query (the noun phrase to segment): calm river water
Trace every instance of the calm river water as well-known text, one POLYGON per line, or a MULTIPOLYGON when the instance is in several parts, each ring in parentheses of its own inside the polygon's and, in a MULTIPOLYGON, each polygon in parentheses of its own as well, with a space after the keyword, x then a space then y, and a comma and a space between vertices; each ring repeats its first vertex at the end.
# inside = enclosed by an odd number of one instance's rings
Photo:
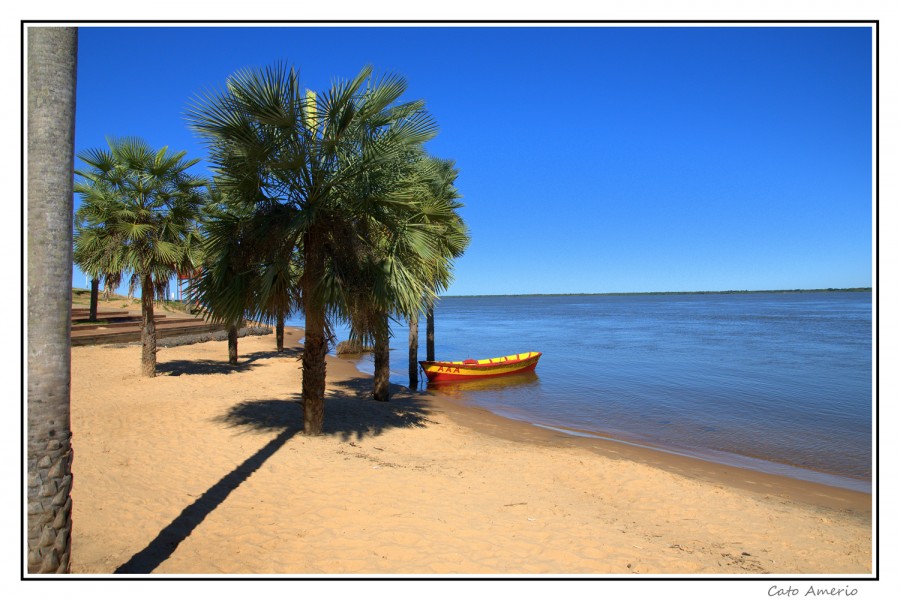
MULTIPOLYGON (((535 374, 467 384, 441 385, 440 390, 505 416, 581 435, 610 438, 721 462, 866 491, 871 490, 873 390, 872 294, 868 292, 835 292, 827 293, 789 293, 444 297, 436 309, 436 357, 447 360, 492 357, 533 350, 544 353, 535 374)), ((395 324, 391 359, 392 381, 408 386, 406 324, 395 324)), ((374 372, 370 355, 360 357, 357 364, 363 372, 374 372)), ((424 319, 420 325, 420 360, 425 358, 424 319)), ((346 339, 347 329, 338 327, 338 340, 346 339)), ((291 323, 303 326, 301 316, 291 323)))

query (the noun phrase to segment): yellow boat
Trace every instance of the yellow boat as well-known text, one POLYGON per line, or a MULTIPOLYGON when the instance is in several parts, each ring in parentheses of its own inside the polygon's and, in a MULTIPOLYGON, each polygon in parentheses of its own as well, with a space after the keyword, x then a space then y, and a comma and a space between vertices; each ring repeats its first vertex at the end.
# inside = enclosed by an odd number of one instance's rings
POLYGON ((468 359, 461 361, 423 361, 419 362, 426 376, 430 382, 437 382, 456 381, 508 375, 526 372, 534 370, 541 356, 541 352, 527 352, 502 357, 476 360, 468 359))

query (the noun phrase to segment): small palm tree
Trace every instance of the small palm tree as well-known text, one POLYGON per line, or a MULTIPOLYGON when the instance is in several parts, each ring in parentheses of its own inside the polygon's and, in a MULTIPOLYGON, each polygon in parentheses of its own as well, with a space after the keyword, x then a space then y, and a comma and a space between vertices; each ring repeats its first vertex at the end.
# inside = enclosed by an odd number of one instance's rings
MULTIPOLYGON (((428 187, 427 200, 432 208, 424 212, 427 222, 442 228, 443 234, 439 239, 440 246, 435 259, 431 265, 431 293, 424 298, 426 317, 426 360, 434 361, 434 310, 435 302, 440 292, 448 287, 452 278, 453 260, 463 254, 470 240, 467 227, 456 211, 464 206, 457 201, 461 196, 455 186, 455 181, 459 173, 453 161, 430 157, 421 163, 422 176, 428 187)), ((415 387, 418 383, 418 313, 410 316, 409 355, 409 370, 410 386, 415 387)))
POLYGON ((302 249, 298 248, 298 242, 290 236, 290 219, 283 216, 271 218, 266 216, 260 221, 264 224, 274 243, 267 248, 266 260, 260 276, 257 311, 253 319, 269 324, 274 323, 276 331, 276 351, 284 352, 284 332, 286 319, 302 307, 302 289, 300 285, 302 274, 302 249), (281 232, 270 226, 285 226, 281 232))
POLYGON ((436 195, 433 190, 433 180, 439 163, 417 152, 403 164, 392 166, 383 177, 381 194, 396 201, 385 204, 388 210, 380 212, 378 220, 371 220, 362 235, 375 243, 367 247, 367 260, 362 265, 370 265, 363 273, 363 286, 348 303, 357 305, 354 311, 357 321, 356 336, 373 344, 375 365, 374 398, 381 401, 389 401, 389 316, 393 315, 414 322, 425 307, 432 304, 440 285, 449 280, 449 260, 445 249, 456 244, 452 237, 460 218, 456 211, 460 205, 451 202, 449 197, 436 195))
POLYGON ((74 262, 83 272, 91 277, 90 321, 96 321, 100 282, 102 279, 108 296, 111 288, 116 288, 121 280, 124 264, 124 244, 123 235, 110 223, 103 222, 103 212, 107 203, 111 201, 111 193, 107 186, 99 184, 83 191, 80 208, 75 212, 74 262))
POLYGON ((254 279, 252 260, 244 233, 245 224, 241 217, 220 210, 215 212, 205 226, 206 236, 203 269, 199 277, 193 282, 189 291, 189 298, 198 305, 209 320, 226 325, 228 334, 228 348, 229 364, 236 365, 238 361, 238 330, 244 322, 247 310, 252 302, 254 279))
POLYGON ((185 160, 186 152, 170 153, 166 147, 156 151, 140 138, 108 139, 109 149, 93 149, 79 153, 78 157, 87 167, 75 172, 81 178, 75 185, 75 191, 95 206, 86 222, 88 227, 104 230, 122 243, 121 272, 131 273, 141 286, 142 328, 142 374, 150 378, 156 375, 156 333, 154 319, 154 297, 166 288, 172 275, 178 272, 190 272, 199 261, 200 237, 195 223, 205 200, 205 180, 188 172, 200 159, 185 160))
MULTIPOLYGON (((278 351, 283 350, 284 319, 299 307, 299 292, 296 286, 297 273, 292 254, 293 243, 285 238, 284 232, 272 229, 271 225, 291 221, 285 217, 275 218, 265 212, 255 213, 248 205, 231 201, 215 187, 210 195, 213 199, 204 224, 205 233, 202 272, 189 288, 189 297, 200 306, 208 319, 228 326, 229 363, 238 364, 237 341, 238 328, 248 319, 270 323, 276 320, 280 330, 277 334, 278 351)), ((282 211, 289 209, 274 205, 273 210, 282 211)))

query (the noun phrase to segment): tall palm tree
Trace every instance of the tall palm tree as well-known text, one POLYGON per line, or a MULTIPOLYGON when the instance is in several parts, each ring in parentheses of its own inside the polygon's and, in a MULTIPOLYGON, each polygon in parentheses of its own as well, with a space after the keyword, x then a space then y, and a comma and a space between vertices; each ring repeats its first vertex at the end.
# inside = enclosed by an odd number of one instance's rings
POLYGON ((346 242, 343 234, 355 235, 351 224, 382 207, 378 198, 347 195, 376 167, 396 160, 397 156, 419 146, 436 134, 437 128, 420 101, 399 103, 407 83, 397 75, 374 79, 368 66, 351 80, 335 81, 327 91, 317 94, 305 94, 297 71, 281 64, 264 69, 241 70, 229 78, 225 90, 207 92, 194 100, 187 114, 192 128, 207 141, 212 163, 222 184, 232 196, 262 208, 278 203, 292 208, 286 227, 301 254, 302 273, 299 277, 305 321, 305 341, 302 362, 302 388, 304 432, 317 435, 323 431, 325 382, 329 324, 328 313, 336 295, 328 273, 337 249, 346 242))
POLYGON ((27 75, 28 221, 27 244, 28 270, 27 447, 28 573, 68 573, 70 565, 71 533, 71 503, 70 360, 73 196, 72 191, 76 86, 77 28, 27 28, 27 75))
POLYGON ((109 149, 97 148, 79 153, 78 157, 87 167, 75 172, 81 178, 75 185, 75 191, 96 205, 87 222, 89 227, 108 230, 122 241, 122 272, 130 272, 141 288, 142 328, 142 375, 149 377, 156 376, 156 332, 154 320, 154 298, 165 290, 172 275, 191 271, 198 262, 199 240, 195 223, 205 199, 206 180, 190 174, 187 170, 200 160, 185 160, 186 152, 169 153, 167 146, 157 151, 140 138, 108 139, 109 149))

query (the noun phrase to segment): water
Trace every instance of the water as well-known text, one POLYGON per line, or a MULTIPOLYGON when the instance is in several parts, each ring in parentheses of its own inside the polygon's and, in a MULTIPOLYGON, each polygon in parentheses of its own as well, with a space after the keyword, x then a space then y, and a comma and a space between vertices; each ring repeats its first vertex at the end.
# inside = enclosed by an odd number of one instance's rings
MULTIPOLYGON (((544 353, 535 374, 460 384, 442 384, 436 389, 505 416, 582 435, 611 438, 734 465, 865 491, 871 490, 872 442, 872 293, 863 292, 586 296, 452 297, 441 299, 436 311, 436 358, 444 360, 491 357, 534 350, 544 353)), ((396 323, 391 356, 392 381, 408 386, 407 327, 396 323)), ((370 355, 357 361, 361 371, 374 372, 370 355)), ((424 355, 424 319, 420 325, 420 360, 424 355)), ((338 329, 338 340, 346 338, 347 329, 338 329)))

